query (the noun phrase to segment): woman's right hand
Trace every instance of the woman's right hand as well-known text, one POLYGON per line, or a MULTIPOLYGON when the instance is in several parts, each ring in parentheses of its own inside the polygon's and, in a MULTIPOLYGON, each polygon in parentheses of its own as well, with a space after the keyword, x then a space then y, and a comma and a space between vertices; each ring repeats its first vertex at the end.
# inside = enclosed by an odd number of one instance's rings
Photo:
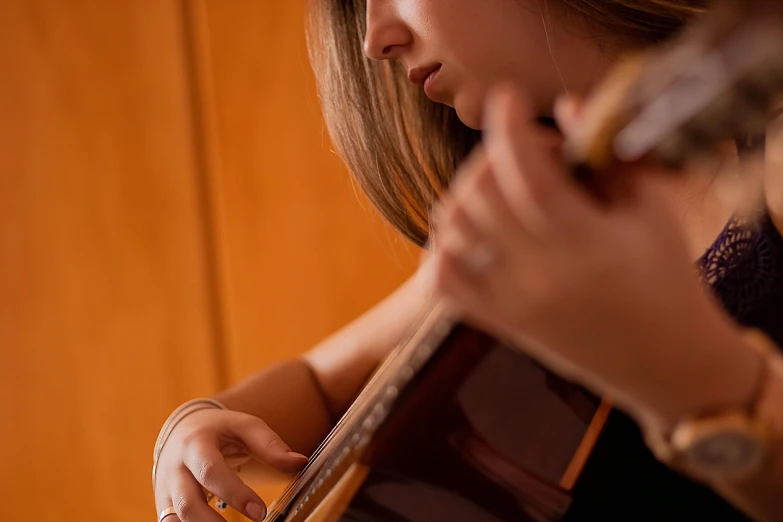
MULTIPOLYGON (((266 513, 266 506, 260 497, 240 479, 234 468, 252 459, 266 463, 278 471, 292 473, 301 469, 307 462, 307 457, 292 451, 260 418, 236 411, 213 409, 204 409, 192 413, 182 420, 172 431, 159 456, 156 475, 155 496, 158 513, 173 506, 181 522, 224 522, 223 517, 206 503, 205 490, 210 492, 253 521, 263 520, 266 513)), ((177 518, 170 515, 165 522, 176 522, 177 518)))

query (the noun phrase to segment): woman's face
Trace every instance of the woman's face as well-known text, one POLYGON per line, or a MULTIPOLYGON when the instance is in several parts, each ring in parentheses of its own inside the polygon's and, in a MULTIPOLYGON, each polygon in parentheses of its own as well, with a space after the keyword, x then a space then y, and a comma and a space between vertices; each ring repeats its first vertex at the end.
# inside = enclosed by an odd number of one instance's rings
POLYGON ((554 0, 367 0, 367 31, 364 43, 365 54, 373 60, 399 59, 408 70, 411 81, 421 84, 428 96, 434 101, 454 107, 464 124, 476 129, 481 129, 483 103, 487 92, 497 81, 512 80, 525 89, 541 116, 551 116, 554 101, 561 93, 584 94, 602 76, 611 61, 595 40, 577 36, 573 29, 569 31, 563 24, 564 15, 554 0))

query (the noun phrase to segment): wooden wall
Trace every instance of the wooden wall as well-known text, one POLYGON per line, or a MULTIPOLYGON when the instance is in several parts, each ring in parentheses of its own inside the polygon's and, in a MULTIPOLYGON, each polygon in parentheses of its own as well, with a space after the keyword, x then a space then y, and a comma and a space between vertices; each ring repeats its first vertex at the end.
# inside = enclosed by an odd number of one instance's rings
POLYGON ((359 199, 346 171, 332 150, 321 117, 304 41, 304 1, 213 0, 203 3, 209 43, 209 76, 214 104, 216 138, 222 165, 219 187, 212 193, 221 195, 222 234, 227 267, 225 285, 230 320, 229 377, 235 380, 263 362, 288 355, 293 347, 308 347, 370 306, 408 277, 419 255, 395 232, 382 223, 368 203, 359 199))
POLYGON ((0 244, 0 397, 7 411, 0 422, 0 485, 9 521, 148 521, 155 518, 149 478, 152 444, 163 420, 179 402, 216 391, 267 363, 296 355, 385 295, 412 271, 417 257, 360 202, 324 136, 304 47, 302 0, 280 2, 248 0, 3 0, 0 4, 0 244))

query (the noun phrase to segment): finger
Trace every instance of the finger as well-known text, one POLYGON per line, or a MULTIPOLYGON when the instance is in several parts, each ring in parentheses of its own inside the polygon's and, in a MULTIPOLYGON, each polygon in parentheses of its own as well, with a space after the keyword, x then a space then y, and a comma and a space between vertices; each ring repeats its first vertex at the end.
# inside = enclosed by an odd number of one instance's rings
POLYGON ((463 316, 464 320, 473 325, 488 332, 492 332, 501 338, 513 338, 512 333, 502 321, 498 321, 496 314, 491 310, 496 310, 493 288, 488 279, 465 268, 461 261, 447 252, 441 252, 435 257, 434 276, 434 288, 436 294, 463 316))
POLYGON ((191 473, 187 469, 183 468, 172 473, 170 481, 170 497, 173 506, 176 510, 177 516, 166 517, 165 522, 174 522, 178 519, 182 522, 225 522, 225 519, 207 504, 203 490, 191 473))
POLYGON ((465 212, 463 207, 457 200, 449 199, 438 210, 437 227, 435 231, 436 243, 441 250, 446 250, 458 257, 465 256, 481 238, 475 227, 465 212))
POLYGON ((477 275, 466 269, 461 259, 446 251, 442 251, 437 253, 433 260, 433 282, 434 292, 439 296, 444 299, 458 311, 472 317, 475 303, 480 301, 477 290, 479 283, 477 275))
POLYGON ((475 274, 481 273, 499 257, 499 249, 489 238, 481 234, 466 211, 464 206, 454 200, 446 208, 438 237, 438 243, 443 251, 458 259, 463 264, 464 268, 475 274))
POLYGON ((496 92, 489 104, 487 112, 488 120, 487 151, 493 174, 512 211, 532 234, 539 237, 550 237, 554 229, 562 229, 563 225, 574 226, 581 224, 588 218, 589 210, 586 198, 569 176, 564 163, 545 151, 546 144, 541 135, 530 122, 532 112, 529 106, 514 87, 504 87, 496 92))
POLYGON ((441 224, 445 216, 446 209, 456 200, 463 199, 465 195, 471 193, 475 182, 475 178, 474 174, 480 169, 482 165, 487 163, 486 156, 480 143, 468 156, 458 169, 449 185, 448 190, 433 207, 431 212, 430 219, 432 229, 436 231, 441 228, 441 224))
POLYGON ((573 97, 565 96, 557 99, 554 108, 555 119, 561 132, 567 137, 572 136, 578 124, 582 106, 581 101, 573 97))
POLYGON ((299 453, 293 452, 289 446, 262 420, 257 417, 239 412, 233 412, 234 414, 231 419, 231 435, 240 438, 242 443, 246 446, 249 453, 254 458, 269 465, 278 471, 286 473, 293 473, 298 471, 307 464, 309 458, 299 453))
POLYGON ((262 520, 266 513, 266 507, 258 495, 242 481, 236 473, 229 467, 217 446, 217 441, 200 443, 193 443, 187 447, 183 461, 195 479, 199 483, 207 490, 226 502, 252 520, 262 520))
POLYGON ((461 206, 468 218, 463 217, 460 221, 464 223, 464 232, 463 237, 452 238, 459 248, 451 248, 455 254, 472 244, 481 242, 498 245, 520 235, 522 231, 518 222, 510 211, 492 175, 489 162, 485 151, 480 145, 471 154, 467 161, 462 165, 449 194, 438 207, 434 221, 437 230, 442 228, 442 222, 456 206, 461 206))
POLYGON ((471 174, 480 168, 482 164, 487 163, 486 150, 480 142, 474 148, 458 169, 453 179, 449 185, 449 194, 458 194, 462 191, 469 190, 462 186, 470 184, 470 179, 471 174))
POLYGON ((507 199, 503 195, 495 177, 491 171, 490 163, 486 160, 479 165, 474 173, 475 181, 472 192, 461 200, 462 205, 480 235, 488 239, 490 243, 502 248, 507 248, 512 244, 518 245, 521 240, 532 239, 520 222, 509 208, 507 199))

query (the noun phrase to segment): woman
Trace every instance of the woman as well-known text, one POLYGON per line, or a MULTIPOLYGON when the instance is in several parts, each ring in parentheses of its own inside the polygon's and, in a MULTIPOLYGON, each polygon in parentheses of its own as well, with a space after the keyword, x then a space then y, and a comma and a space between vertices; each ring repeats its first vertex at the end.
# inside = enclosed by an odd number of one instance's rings
MULTIPOLYGON (((673 34, 708 2, 699 0, 323 0, 312 9, 311 54, 331 135, 359 183, 383 215, 413 242, 435 246, 417 274, 380 304, 299 359, 267 368, 207 402, 194 402, 172 415, 161 435, 154 480, 157 507, 168 522, 220 521, 221 517, 204 502, 202 486, 253 520, 264 518, 264 502, 231 469, 235 459, 251 456, 285 472, 298 469, 325 435, 376 365, 411 329, 434 296, 449 299, 470 321, 515 341, 535 357, 600 394, 611 396, 621 410, 613 413, 576 490, 570 519, 661 519, 692 512, 705 519, 744 520, 749 512, 771 519, 779 513, 783 479, 780 432, 769 450, 772 463, 741 483, 686 475, 655 459, 644 439, 651 433, 667 434, 689 416, 741 408, 754 401, 768 360, 753 349, 740 324, 760 326, 780 345, 783 331, 773 318, 783 310, 783 241, 772 223, 783 224, 783 207, 768 186, 768 218, 748 232, 720 202, 720 174, 665 176, 655 167, 635 167, 623 196, 602 207, 570 182, 557 150, 562 138, 533 122, 556 119, 566 134, 579 122, 575 102, 557 100, 563 94, 584 97, 622 53, 651 45, 673 34), (706 274, 724 308, 702 290, 692 268, 697 259, 703 268, 722 268, 706 274), (755 262, 764 271, 753 281, 731 279, 740 266, 755 262), (446 194, 451 175, 477 142, 484 130, 483 146, 471 156, 446 194)), ((773 410, 783 412, 779 397, 764 393, 773 410)))

